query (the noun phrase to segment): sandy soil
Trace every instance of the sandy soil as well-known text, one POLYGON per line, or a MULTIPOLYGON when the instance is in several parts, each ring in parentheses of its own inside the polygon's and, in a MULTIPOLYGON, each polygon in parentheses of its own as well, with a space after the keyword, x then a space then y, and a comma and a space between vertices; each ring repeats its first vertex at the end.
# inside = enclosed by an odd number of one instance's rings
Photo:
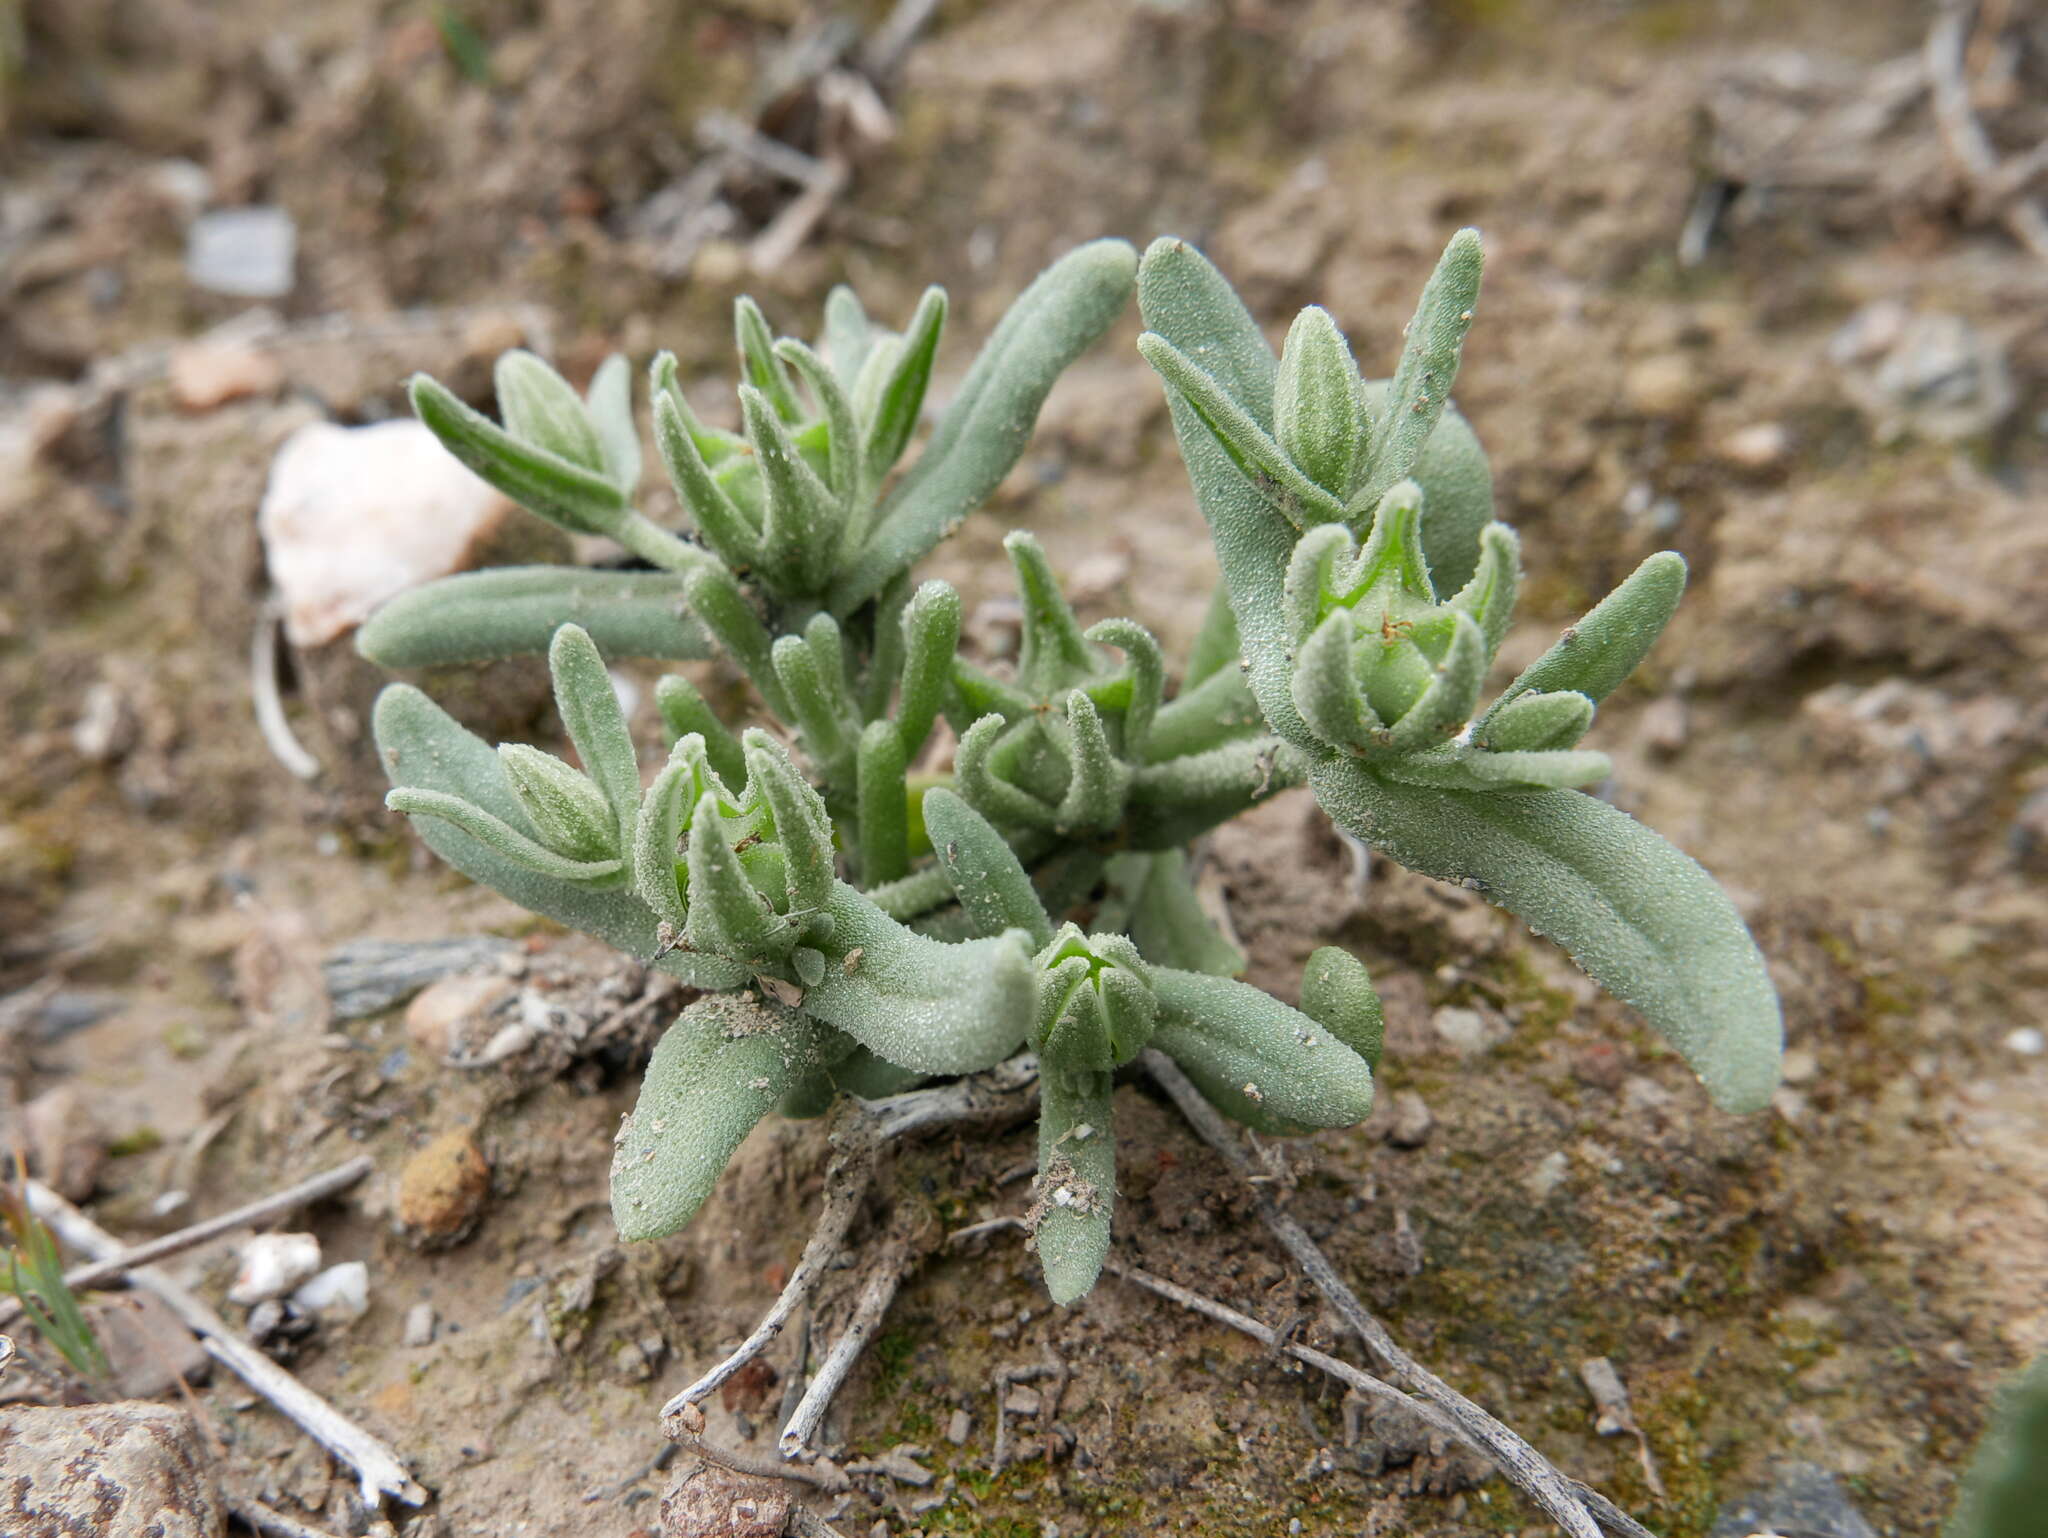
MULTIPOLYGON (((816 239, 765 279, 722 239, 680 280, 654 270, 633 214, 689 164, 700 111, 745 108, 803 6, 542 0, 481 19, 493 83, 465 81, 421 6, 26 0, 31 53, 0 147, 0 712, 0 972, 9 1074, 22 1101, 70 1085, 92 1113, 101 1221, 139 1235, 367 1150, 378 1174, 313 1221, 330 1257, 370 1263, 371 1310, 297 1345, 293 1369, 406 1451, 438 1500, 411 1535, 651 1533, 665 1481, 654 1407, 746 1330, 799 1250, 825 1159, 818 1123, 765 1125, 685 1235, 621 1251, 604 1206, 611 1131, 632 1098, 646 1021, 589 1055, 558 1041, 637 995, 641 980, 434 868, 378 808, 360 714, 376 680, 340 646, 295 659, 294 719, 329 771, 308 788, 264 753, 247 707, 247 645, 265 590, 253 515, 272 450, 301 421, 388 416, 416 367, 480 389, 494 348, 540 326, 570 370, 668 345, 707 381, 727 365, 729 300, 746 289, 796 331, 841 277, 896 315, 933 279, 955 296, 949 379, 1008 298, 1050 254, 1092 235, 1182 233, 1212 253, 1277 335, 1300 303, 1324 302, 1381 372, 1436 248, 1459 222, 1485 229, 1492 266, 1458 395, 1489 447, 1530 571, 1517 661, 1654 548, 1682 549, 1696 573, 1680 622, 1594 734, 1618 764, 1613 797, 1715 869, 1752 919, 1787 1003, 1789 1084, 1769 1114, 1715 1114, 1674 1057, 1510 919, 1382 863, 1363 901, 1313 804, 1285 797, 1213 840, 1254 980, 1291 999, 1307 951, 1336 941, 1367 958, 1387 1000, 1391 1044, 1375 1121, 1287 1148, 1291 1205, 1411 1349, 1662 1533, 1694 1536, 1786 1456, 1833 1470, 1880 1533, 1932 1534, 1996 1381, 2048 1345, 2048 1059, 2041 1056, 2048 856, 2047 270, 1946 182, 1925 102, 1901 107, 1843 185, 1748 185, 1693 267, 1673 255, 1716 147, 1704 115, 1767 54, 1805 59, 1806 123, 1920 46, 1921 8, 1905 4, 1019 1, 942 5, 891 97, 899 128, 816 239), (203 167, 220 201, 278 200, 299 220, 299 281, 269 342, 282 387, 202 413, 179 409, 160 376, 161 348, 241 309, 184 283, 175 160, 203 167), (393 1013, 337 1019, 318 964, 345 941, 507 935, 505 1003, 557 1028, 500 1067, 452 1070, 393 1013), (2009 406, 1954 440, 1830 340, 1878 301, 1959 318, 2005 361, 2009 406), (492 1172, 471 1231, 437 1248, 398 1227, 400 1171, 449 1130, 472 1133, 492 1172), (1665 1494, 1653 1497, 1634 1439, 1597 1437, 1577 1365, 1607 1355, 1625 1380, 1665 1494), (1386 1141, 1396 1095, 1420 1096, 1434 1123, 1419 1148, 1386 1141), (1477 1011, 1490 1047, 1459 1051, 1443 1009, 1477 1011), (401 1345, 402 1319, 428 1301, 441 1321, 431 1344, 401 1345)), ((1379 1422, 1350 1442, 1333 1388, 1115 1281, 1057 1313, 1012 1237, 925 1262, 827 1428, 852 1460, 910 1443, 938 1480, 927 1489, 870 1474, 835 1515, 844 1533, 1512 1533, 1541 1526, 1505 1485, 1379 1422), (997 1370, 1055 1361, 1069 1374, 1055 1407, 1014 1424, 1012 1465, 990 1472, 997 1370)), ((1132 321, 1062 382, 1025 464, 931 567, 978 601, 1005 592, 1001 532, 1027 526, 1091 589, 1085 618, 1129 611, 1184 648, 1214 571, 1132 321)), ((1328 1346, 1338 1335, 1170 1107, 1132 1084, 1117 1243, 1126 1257, 1328 1346)), ((200 1391, 237 1474, 289 1512, 363 1531, 327 1459, 229 1380, 200 1391)), ((884 1184, 935 1233, 1025 1206, 1026 1132, 905 1152, 884 1184)), ((448 683, 471 715, 547 733, 531 669, 448 683)), ((713 1404, 715 1434, 769 1447, 781 1384, 763 1373, 713 1404)), ((847 1308, 845 1280, 826 1288, 820 1337, 847 1308)), ((187 1267, 219 1289, 229 1258, 187 1267)))

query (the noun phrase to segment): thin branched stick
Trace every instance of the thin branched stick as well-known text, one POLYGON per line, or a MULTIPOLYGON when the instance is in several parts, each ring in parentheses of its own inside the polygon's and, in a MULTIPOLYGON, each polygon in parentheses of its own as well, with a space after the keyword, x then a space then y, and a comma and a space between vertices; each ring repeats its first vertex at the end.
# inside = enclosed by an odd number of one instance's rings
MULTIPOLYGON (((1026 1115, 1033 1108, 1028 1093, 1038 1076, 1036 1058, 1026 1051, 983 1073, 871 1102, 848 1098, 830 1133, 836 1151, 826 1170, 823 1209, 797 1265, 778 1298, 740 1346, 670 1399, 661 1410, 665 1433, 735 1472, 778 1475, 821 1483, 793 1470, 802 1465, 776 1465, 704 1442, 700 1402, 773 1343, 828 1270, 839 1260, 884 1148, 889 1144, 977 1123, 998 1124, 1026 1115)), ((914 1257, 908 1230, 895 1224, 856 1303, 855 1315, 787 1420, 779 1441, 786 1459, 804 1451, 836 1392, 884 1315, 914 1257)))
MULTIPOLYGON (((359 1426, 240 1336, 204 1301, 157 1268, 144 1266, 130 1270, 131 1281, 159 1296, 200 1340, 209 1354, 229 1368, 356 1473, 364 1502, 374 1508, 388 1495, 414 1507, 428 1500, 428 1492, 413 1480, 395 1451, 359 1426)), ((38 1181, 30 1180, 25 1189, 31 1207, 66 1243, 100 1260, 123 1256, 125 1247, 72 1204, 38 1181)))
MULTIPOLYGON (((360 1182, 374 1166, 373 1160, 365 1154, 297 1184, 217 1216, 122 1251, 116 1255, 72 1268, 63 1274, 65 1283, 76 1292, 119 1278, 133 1268, 185 1252, 238 1229, 257 1227, 360 1182)), ((0 1325, 6 1324, 21 1310, 18 1299, 0 1299, 0 1325)))
POLYGON ((879 1326, 914 1258, 910 1227, 900 1212, 888 1235, 867 1264, 868 1275, 847 1326, 834 1343, 783 1430, 778 1444, 783 1457, 793 1459, 802 1454, 810 1445, 836 1393, 879 1326))
POLYGON ((801 1256, 777 1300, 739 1347, 667 1402, 660 1411, 664 1420, 687 1405, 699 1403, 774 1342, 792 1315, 809 1296, 820 1275, 840 1255, 850 1227, 871 1182, 881 1145, 875 1134, 873 1117, 855 1101, 847 1102, 830 1136, 837 1148, 824 1176, 824 1207, 801 1256))
POLYGON ((1302 1227, 1279 1208, 1252 1166, 1232 1128, 1170 1059, 1150 1048, 1141 1057, 1147 1072, 1172 1098, 1190 1124, 1244 1182, 1257 1212, 1271 1233, 1391 1375, 1410 1384, 1421 1397, 1437 1406, 1497 1463, 1507 1478, 1575 1538, 1598 1538, 1600 1530, 1581 1487, 1555 1467, 1518 1434, 1416 1362, 1365 1307, 1302 1227))
MULTIPOLYGON (((1491 1462, 1493 1455, 1486 1445, 1434 1403, 1417 1398, 1343 1360, 1281 1336, 1279 1332, 1221 1302, 1112 1258, 1105 1262, 1105 1271, 1181 1306, 1237 1330, 1267 1346, 1326 1373, 1358 1393, 1401 1403, 1433 1426, 1491 1462)), ((1590 1486, 1565 1476, 1601 1525, 1621 1538, 1655 1538, 1654 1534, 1590 1486)))

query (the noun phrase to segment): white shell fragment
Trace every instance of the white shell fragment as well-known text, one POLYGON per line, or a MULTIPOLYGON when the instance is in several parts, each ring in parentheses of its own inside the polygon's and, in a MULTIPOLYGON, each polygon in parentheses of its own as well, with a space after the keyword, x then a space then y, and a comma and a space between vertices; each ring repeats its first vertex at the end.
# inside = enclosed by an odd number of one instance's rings
POLYGON ((335 1312, 350 1318, 360 1317, 368 1308, 368 1272, 366 1262, 350 1261, 337 1264, 321 1272, 298 1288, 292 1297, 292 1302, 309 1313, 335 1312))
POLYGON ((272 582, 284 601, 286 634, 295 647, 319 646, 345 633, 396 593, 472 565, 477 549, 498 527, 513 505, 449 454, 424 424, 408 418, 354 428, 311 423, 290 435, 276 455, 259 513, 259 526, 272 582))
POLYGON ((317 1238, 309 1233, 259 1234, 242 1245, 239 1272, 227 1295, 229 1301, 246 1307, 284 1296, 320 1271, 322 1249, 317 1238))

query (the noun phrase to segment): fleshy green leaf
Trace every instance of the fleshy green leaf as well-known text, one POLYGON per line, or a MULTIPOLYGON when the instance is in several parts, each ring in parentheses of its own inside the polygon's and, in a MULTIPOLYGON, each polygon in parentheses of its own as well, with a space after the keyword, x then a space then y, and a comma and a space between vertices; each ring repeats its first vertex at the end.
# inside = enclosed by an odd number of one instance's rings
POLYGON ((1376 760, 1374 768, 1386 778, 1421 787, 1457 791, 1515 791, 1565 789, 1596 784, 1612 775, 1612 763, 1605 754, 1589 751, 1521 751, 1489 752, 1452 747, 1444 750, 1376 760))
POLYGON ((1349 610, 1337 610, 1328 615, 1301 647, 1297 656, 1292 689, 1293 701, 1301 716, 1318 738, 1329 746, 1354 752, 1366 751, 1383 725, 1364 696, 1358 680, 1354 649, 1356 623, 1349 610))
POLYGON ((850 509, 869 484, 862 456, 860 433, 851 402, 828 365, 799 340, 785 339, 776 343, 776 353, 802 376, 823 408, 828 434, 828 485, 841 501, 843 509, 850 509))
POLYGON ((710 787, 707 772, 709 765, 703 738, 693 733, 677 740, 668 761, 645 794, 636 823, 633 863, 634 889, 660 920, 680 935, 687 923, 687 900, 679 872, 681 857, 680 841, 686 822, 710 787))
POLYGON ((1483 731, 1474 731, 1475 746, 1493 752, 1540 751, 1569 748, 1576 744, 1591 726, 1597 709, 1589 697, 1572 690, 1523 693, 1490 713, 1483 731))
POLYGON ((587 471, 606 476, 616 484, 617 477, 611 475, 604 450, 583 398, 548 364, 531 352, 516 348, 501 355, 494 369, 495 391, 505 429, 512 436, 587 471))
POLYGON ((679 740, 693 733, 702 738, 708 761, 728 788, 736 793, 746 786, 745 760, 738 739, 725 727, 693 684, 681 675, 666 675, 656 683, 655 700, 672 748, 679 740))
POLYGON ((796 596, 818 593, 829 579, 842 511, 833 492, 804 459, 766 397, 752 387, 742 386, 739 393, 747 436, 753 446, 766 499, 760 562, 762 576, 779 590, 796 596))
POLYGON ((774 337, 759 306, 751 297, 742 296, 735 301, 735 335, 744 388, 751 387, 762 395, 782 422, 793 424, 803 421, 803 413, 785 366, 774 350, 774 337))
POLYGON ((904 335, 902 347, 896 353, 867 422, 863 449, 868 485, 877 486, 904 451, 913 435, 927 390, 947 314, 946 291, 935 286, 926 290, 904 335))
MULTIPOLYGON (((1482 531, 1478 563, 1472 575, 1450 600, 1451 606, 1469 615, 1478 625, 1483 635, 1489 663, 1497 653, 1512 620, 1519 589, 1519 538, 1505 524, 1491 523, 1482 531)), ((1423 533, 1426 552, 1428 542, 1429 510, 1425 494, 1423 533)))
MULTIPOLYGON (((1287 634, 1283 586, 1297 533, 1268 499, 1248 482, 1190 402, 1169 383, 1166 394, 1182 456, 1212 537, 1249 668, 1247 682, 1271 728, 1288 742, 1322 751, 1291 698, 1293 636, 1287 634)), ((1270 425, 1276 365, 1260 331, 1222 275, 1188 243, 1164 237, 1149 246, 1138 275, 1138 299, 1143 323, 1216 380, 1247 415, 1263 426, 1270 425)))
POLYGON ((710 470, 679 403, 680 392, 656 392, 653 406, 656 443, 677 498, 712 550, 731 566, 748 567, 760 557, 760 530, 710 470))
POLYGON ((977 933, 993 936, 1012 929, 1024 931, 1035 948, 1041 948, 1051 940, 1051 926, 1040 900, 1015 852, 991 824, 954 791, 941 787, 928 791, 923 799, 923 817, 941 868, 977 933))
POLYGON ((1385 747, 1392 752, 1406 752, 1437 745, 1457 734, 1472 716, 1491 658, 1481 629, 1465 612, 1455 611, 1450 645, 1424 692, 1388 731, 1385 747))
POLYGON ((1027 692, 1046 698, 1101 671, 1101 657, 1084 637, 1083 630, 1062 592, 1041 546, 1032 534, 1019 530, 1009 533, 1002 542, 1017 579, 1023 613, 1017 667, 1017 681, 1027 692))
MULTIPOLYGON (((1112 646, 1124 652, 1126 663, 1123 676, 1115 687, 1128 689, 1119 713, 1121 724, 1118 752, 1124 760, 1146 760, 1151 729, 1161 705, 1164 689, 1164 658, 1156 638, 1144 627, 1129 619, 1115 618, 1093 624, 1084 634, 1087 640, 1100 646, 1112 646)), ((1098 705, 1105 705, 1103 686, 1093 686, 1089 692, 1098 705)))
POLYGON ((1652 555, 1578 623, 1568 628, 1549 651, 1523 671, 1482 719, 1478 731, 1487 732, 1496 713, 1511 700, 1532 691, 1575 691, 1598 703, 1631 674, 1650 650, 1674 613, 1686 583, 1686 564, 1674 551, 1652 555))
POLYGON ((1056 814, 1058 831, 1068 834, 1105 831, 1113 827, 1121 816, 1132 772, 1116 758, 1095 707, 1085 691, 1077 689, 1068 694, 1067 708, 1072 774, 1066 794, 1056 814))
POLYGON ((592 378, 586 400, 589 419, 600 441, 605 471, 629 498, 636 489, 642 474, 641 445, 633 412, 630 365, 623 354, 612 354, 605 359, 592 378))
POLYGON ((1301 1010, 1359 1055, 1371 1069, 1378 1070, 1384 1042, 1384 1023, 1381 1003, 1364 964, 1349 952, 1331 945, 1313 951, 1304 969, 1300 1003, 1301 1010))
POLYGON ((896 724, 886 720, 871 721, 862 732, 857 753, 857 803, 860 882, 865 889, 901 879, 908 871, 908 815, 905 753, 896 724))
MULTIPOLYGON (((673 951, 660 955, 655 916, 630 892, 622 889, 593 889, 540 874, 506 857, 451 823, 428 817, 414 825, 424 842, 452 867, 534 913, 598 937, 615 948, 700 987, 729 988, 744 980, 745 972, 720 960, 673 951)), ((373 728, 381 763, 396 787, 447 795, 476 806, 510 826, 524 819, 504 779, 496 753, 414 687, 392 684, 380 694, 373 715, 373 728)))
POLYGON ((1204 974, 1154 966, 1151 975, 1161 1011, 1153 1044, 1173 1058, 1219 1110, 1258 1130, 1287 1133, 1313 1128, 1351 1126, 1370 1115, 1373 1097, 1372 1073, 1366 1062, 1323 1024, 1250 985, 1204 974))
POLYGON ((844 616, 874 595, 896 574, 919 560, 993 491, 1021 455, 1044 400, 1062 371, 1102 335, 1120 314, 1130 294, 1137 253, 1124 241, 1100 240, 1078 247, 1043 272, 1009 309, 977 357, 921 456, 891 492, 859 557, 833 597, 834 611, 844 616))
POLYGON ((1146 738, 1142 759, 1154 764, 1205 751, 1265 731, 1265 721, 1241 671, 1233 661, 1227 668, 1210 674, 1160 709, 1146 738))
POLYGON ((852 726, 850 705, 806 637, 787 635, 777 638, 772 649, 772 664, 790 703, 790 719, 800 728, 807 753, 826 774, 837 775, 850 762, 853 744, 847 735, 852 726))
POLYGON ((1066 1306, 1086 1294, 1095 1284, 1110 1245, 1115 1186, 1115 1155, 1112 1122, 1113 1076, 1108 1072, 1040 1071, 1039 1171, 1034 1233, 1036 1249, 1053 1302, 1066 1306))
POLYGON ((1036 998, 1035 972, 1024 933, 1013 930, 995 937, 950 944, 913 933, 846 884, 837 882, 829 909, 835 954, 843 958, 805 998, 805 1008, 891 1062, 919 1073, 968 1073, 992 1066, 1014 1052, 1029 1031, 1036 998))
POLYGON ((629 847, 642 790, 637 755, 605 662, 589 635, 577 626, 565 624, 557 631, 549 653, 557 709, 587 773, 612 809, 617 825, 616 838, 629 847))
POLYGON ((610 1176, 613 1217, 623 1240, 658 1239, 681 1228, 695 1215, 746 1134, 819 1062, 820 1030, 802 1014, 749 994, 719 994, 692 1003, 663 1036, 646 1071, 634 1111, 618 1134, 610 1176))
POLYGON ((694 659, 711 655, 711 639, 689 610, 681 576, 670 571, 608 571, 569 566, 498 567, 446 577, 403 592, 383 604, 357 632, 356 648, 365 658, 387 668, 414 668, 546 653, 556 629, 565 622, 582 626, 607 655, 694 659))
POLYGON ((559 853, 504 820, 460 797, 437 791, 400 787, 386 793, 387 806, 410 817, 427 817, 448 823, 489 848, 493 853, 529 871, 563 882, 607 884, 623 870, 623 860, 616 856, 590 861, 559 853))
POLYGON ((688 849, 688 942, 693 949, 739 963, 751 970, 781 966, 795 942, 794 927, 773 909, 770 903, 752 883, 730 841, 713 792, 706 791, 689 818, 688 849))
MULTIPOLYGON (((1490 465, 1473 429, 1453 404, 1446 408, 1409 475, 1422 488, 1424 512, 1421 540, 1437 596, 1449 598, 1469 581, 1478 563, 1482 533, 1494 520, 1493 480, 1490 465)), ((1386 411, 1391 381, 1368 381, 1364 388, 1365 409, 1376 417, 1386 411)))
POLYGON ((828 293, 824 309, 824 328, 821 350, 841 381, 849 387, 858 378, 869 349, 874 345, 875 331, 856 292, 845 283, 834 285, 828 293))
POLYGON ((1325 310, 1312 306, 1301 311, 1289 331, 1282 354, 1274 397, 1274 434, 1280 448, 1300 471, 1340 501, 1350 496, 1369 436, 1362 396, 1363 385, 1347 341, 1325 310))
POLYGON ((904 663, 897 722, 906 759, 914 759, 923 748, 948 689, 959 637, 961 605, 958 593, 948 584, 934 579, 921 585, 903 611, 904 663))
POLYGON ((1239 739, 1210 750, 1143 767, 1133 775, 1125 834, 1132 849, 1150 850, 1175 847, 1286 790, 1304 782, 1303 757, 1272 737, 1239 739))
POLYGON ((618 536, 631 514, 624 493, 604 475, 517 437, 468 406, 427 375, 415 375, 408 388, 415 413, 451 453, 486 482, 531 511, 574 532, 618 536))
POLYGON ((623 857, 620 833, 613 811, 590 778, 548 754, 525 744, 501 744, 497 750, 510 788, 545 846, 578 861, 600 861, 623 857))
POLYGON ((749 728, 743 740, 748 762, 750 792, 759 794, 769 805, 774 819, 776 839, 783 849, 791 913, 823 911, 829 901, 834 880, 834 856, 831 823, 819 793, 801 776, 782 744, 760 728, 749 728))
POLYGON ((701 568, 686 575, 685 592, 693 611, 733 661, 746 673, 772 712, 784 720, 793 719, 793 708, 773 665, 771 640, 764 625, 730 573, 721 568, 701 568))
POLYGON ((1051 832, 1057 823, 1057 810, 994 773, 992 759, 1007 730, 1003 717, 989 714, 975 721, 961 736, 955 751, 955 781, 961 795, 981 814, 1011 826, 1051 832))
POLYGON ((1338 520, 1344 516, 1344 505, 1300 470, 1266 431, 1217 381, 1165 337, 1151 331, 1139 338, 1140 353, 1195 414, 1249 484, 1296 529, 1338 520))
POLYGON ((1374 508, 1390 488, 1413 474, 1425 446, 1441 419, 1455 381, 1463 342, 1472 324, 1483 268, 1483 249, 1477 231, 1464 228, 1451 238, 1425 288, 1409 325, 1403 350, 1389 389, 1386 405, 1377 415, 1363 483, 1350 505, 1358 513, 1374 508))
POLYGON ((1640 1010, 1699 1074, 1716 1104, 1733 1112, 1766 1106, 1778 1084, 1782 1037, 1779 1004, 1762 959, 1732 904, 1698 864, 1625 814, 1589 796, 1566 789, 1508 796, 1427 789, 1377 778, 1354 761, 1329 760, 1310 768, 1310 784, 1333 820, 1414 870, 1467 884, 1560 944, 1608 991, 1640 1010))

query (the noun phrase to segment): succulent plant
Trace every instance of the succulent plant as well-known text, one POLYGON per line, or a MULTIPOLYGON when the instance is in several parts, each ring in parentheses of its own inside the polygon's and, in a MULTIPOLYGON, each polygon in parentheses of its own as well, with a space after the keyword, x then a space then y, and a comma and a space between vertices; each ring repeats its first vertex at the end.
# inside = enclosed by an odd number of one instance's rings
POLYGON ((1474 719, 1484 682, 1513 610, 1519 566, 1516 536, 1490 517, 1491 489, 1483 458, 1448 403, 1481 282, 1481 243, 1469 229, 1452 237, 1420 300, 1391 380, 1361 383, 1345 340, 1318 310, 1303 311, 1277 360, 1226 279, 1188 244, 1161 239, 1144 256, 1137 292, 1148 331, 1138 345, 1166 383, 1178 440, 1213 537, 1244 650, 1248 682, 1269 728, 1298 756, 1317 799, 1340 826, 1420 872, 1464 883, 1560 943, 1605 988, 1641 1011, 1698 1072, 1716 1103, 1732 1111, 1760 1109, 1779 1083, 1781 1011, 1764 962, 1731 903, 1697 863, 1606 802, 1572 789, 1607 777, 1606 757, 1576 748, 1599 703, 1636 668, 1674 612, 1686 571, 1677 553, 1654 554, 1474 719))
POLYGON ((1035 1052, 1041 1099, 1035 1242, 1053 1298, 1066 1304, 1093 1286, 1109 1243, 1115 1192, 1114 1076, 1148 1046, 1167 1053, 1220 1110, 1273 1134, 1354 1124, 1369 1112, 1382 1038, 1380 1005, 1363 964, 1336 946, 1310 957, 1296 1008, 1235 979, 1245 960, 1203 913, 1189 878, 1188 842, 1283 789, 1307 783, 1343 825, 1420 869, 1471 881, 1555 935, 1677 1042, 1724 1105, 1753 1105, 1775 1077, 1776 1007, 1745 931, 1699 868, 1610 807, 1568 788, 1606 775, 1606 759, 1575 749, 1599 702, 1638 662, 1678 598, 1683 563, 1657 556, 1473 721, 1516 596, 1518 546, 1492 515, 1485 457, 1446 399, 1477 280, 1477 243, 1460 236, 1432 284, 1392 382, 1364 382, 1329 317, 1305 311, 1277 364, 1222 277, 1186 245, 1085 245, 1042 274, 1002 321, 909 470, 891 475, 917 429, 947 305, 931 289, 901 336, 877 329, 849 290, 833 291, 817 346, 774 337, 751 301, 738 305, 739 433, 704 426, 684 399, 668 354, 650 370, 656 444, 693 532, 667 530, 632 507, 641 469, 623 362, 607 362, 585 397, 525 353, 500 361, 499 425, 424 378, 411 387, 417 412, 481 476, 564 527, 610 535, 654 570, 518 569, 454 577, 395 600, 362 631, 364 653, 394 666, 545 650, 576 766, 523 744, 491 748, 406 684, 380 697, 374 727, 398 808, 448 863, 544 916, 584 930, 701 990, 658 1044, 612 1167, 613 1214, 626 1239, 655 1238, 689 1221, 746 1132, 771 1111, 817 1115, 842 1091, 870 1099, 1035 1052), (1016 667, 1000 675, 961 659, 959 595, 909 572, 1009 471, 1058 372, 1114 321, 1135 283, 1226 580, 1172 698, 1158 640, 1129 618, 1082 627, 1029 534, 1006 539, 1024 613, 1016 667), (786 734, 730 729, 682 677, 656 687, 668 757, 647 776, 606 670, 608 657, 696 657, 715 649, 741 668, 786 734), (910 775, 942 714, 959 736, 950 774, 910 775))

